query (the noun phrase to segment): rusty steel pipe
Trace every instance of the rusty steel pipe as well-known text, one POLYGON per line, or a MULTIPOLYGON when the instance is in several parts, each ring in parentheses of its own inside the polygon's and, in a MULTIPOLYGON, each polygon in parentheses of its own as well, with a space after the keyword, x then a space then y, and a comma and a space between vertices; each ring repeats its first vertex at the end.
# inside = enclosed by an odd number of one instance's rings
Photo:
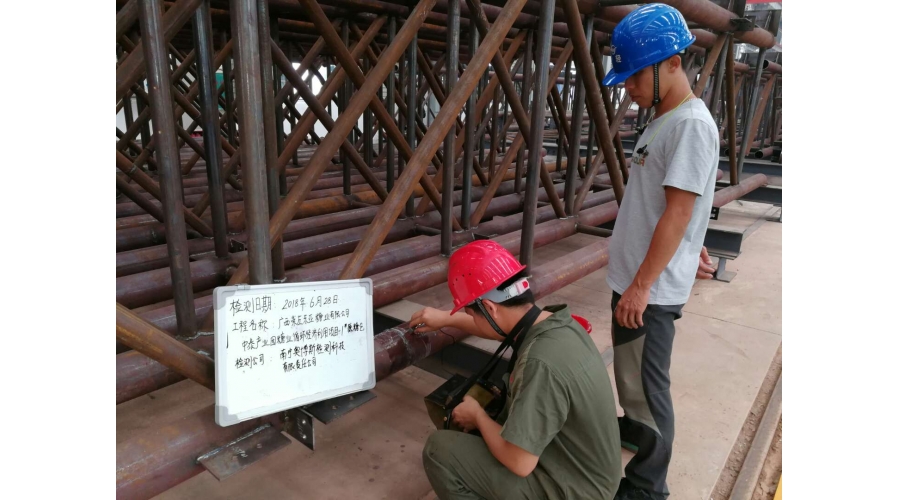
MULTIPOLYGON (((116 69, 116 99, 117 103, 123 99, 126 93, 144 74, 153 63, 142 48, 146 39, 142 39, 116 69)), ((172 40, 175 35, 185 24, 199 5, 202 0, 178 0, 163 16, 161 2, 155 4, 161 18, 158 23, 158 30, 162 45, 161 50, 165 51, 164 45, 172 40)), ((143 38, 147 37, 147 31, 142 29, 143 38)))
MULTIPOLYGON (((624 193, 624 184, 622 174, 614 148, 612 134, 609 127, 610 121, 603 104, 599 83, 594 68, 578 8, 575 0, 562 0, 568 26, 572 37, 576 66, 578 72, 583 74, 586 96, 591 120, 596 123, 597 139, 605 160, 608 165, 617 201, 621 204, 624 193)), ((592 174, 588 173, 588 179, 592 174)), ((576 202, 576 214, 578 209, 576 202)))
MULTIPOLYGON (((362 275, 384 238, 390 225, 398 216, 406 199, 410 196, 415 183, 420 179, 425 170, 426 164, 439 147, 439 142, 455 123, 456 116, 475 87, 488 64, 491 55, 495 53, 512 23, 524 4, 524 0, 514 0, 508 3, 500 17, 483 39, 482 43, 454 89, 449 96, 423 139, 408 162, 407 168, 401 176, 382 208, 378 218, 369 228, 341 275, 341 280, 362 275)), ((384 54, 376 69, 384 62, 394 63, 398 57, 389 57, 384 54)), ((416 8, 427 3, 430 8, 434 3, 421 2, 416 8)))
POLYGON ((756 174, 743 180, 736 185, 730 186, 715 192, 713 203, 713 207, 720 208, 730 202, 738 199, 752 191, 760 187, 767 185, 767 177, 763 174, 756 174))
MULTIPOLYGON (((423 265, 430 265, 441 260, 439 238, 421 236, 409 240, 382 246, 365 274, 385 283, 376 287, 373 302, 379 307, 446 280, 446 268, 420 269, 423 265), (419 269, 402 279, 396 279, 396 274, 403 274, 408 269, 419 269)), ((178 374, 157 365, 135 352, 123 352, 116 357, 117 388, 116 392, 117 404, 143 395, 181 380, 178 374)), ((557 219, 550 206, 537 209, 536 247, 542 246, 574 233, 575 223, 597 225, 614 219, 617 211, 611 191, 591 195, 585 204, 585 209, 579 218, 557 219)), ((519 213, 483 224, 477 229, 454 234, 454 243, 458 245, 474 241, 474 233, 506 235, 514 231, 516 235, 521 235, 523 214, 519 213)), ((333 280, 337 277, 348 257, 344 256, 324 264, 287 271, 286 276, 288 282, 333 280)), ((164 331, 172 328, 173 314, 170 306, 141 313, 142 318, 164 331)), ((211 353, 213 338, 207 334, 187 341, 186 345, 192 349, 211 353)), ((210 309, 212 297, 206 296, 197 299, 197 314, 202 315, 210 309)), ((513 253, 518 253, 520 236, 510 236, 505 242, 513 253)), ((513 193, 512 197, 521 205, 520 196, 513 193)))
POLYGON ((728 128, 728 142, 729 146, 728 151, 730 170, 730 184, 735 185, 739 183, 739 178, 737 156, 737 135, 736 115, 737 111, 735 75, 736 63, 734 59, 734 42, 733 37, 729 36, 729 43, 726 61, 726 72, 725 76, 726 98, 727 105, 726 109, 728 128))
MULTIPOLYGON (((309 192, 315 179, 322 173, 345 136, 352 130, 355 121, 364 110, 372 96, 390 72, 403 50, 424 20, 424 14, 428 12, 433 5, 433 0, 418 3, 414 12, 400 30, 393 44, 382 54, 382 58, 370 73, 365 85, 354 95, 347 110, 339 117, 332 132, 327 135, 301 175, 282 202, 279 209, 272 217, 269 229, 270 238, 277 238, 288 224, 309 192)), ((247 279, 249 268, 245 260, 228 283, 241 283, 247 279)), ((313 5, 307 4, 308 8, 315 9, 313 5)), ((209 326, 207 320, 203 326, 209 326)), ((392 200, 389 194, 388 201, 392 200)))
MULTIPOLYGON (((439 256, 415 263, 371 277, 375 283, 374 306, 379 307, 389 304, 411 294, 415 290, 423 290, 437 285, 446 281, 447 259, 439 256)), ((533 244, 535 249, 575 234, 576 230, 576 218, 555 219, 535 225, 533 244)), ((585 211, 586 217, 577 219, 588 225, 597 225, 614 220, 618 210, 615 202, 610 202, 585 211)), ((519 254, 523 232, 522 229, 499 237, 494 240, 515 255, 519 254)))
POLYGON ((245 421, 228 427, 221 427, 214 422, 214 406, 210 405, 175 421, 152 430, 146 434, 118 444, 116 448, 116 498, 149 499, 206 470, 196 461, 199 456, 229 443, 251 431, 266 426, 278 426, 282 423, 280 413, 245 421))
MULTIPOLYGON (((298 267, 353 251, 367 228, 364 226, 358 226, 284 242, 284 261, 286 269, 298 267)), ((169 273, 167 269, 154 270, 117 278, 116 283, 116 300, 128 307, 139 307, 170 299, 172 291, 171 282, 168 278, 169 273)), ((196 292, 223 285, 227 282, 227 272, 235 266, 244 256, 244 252, 231 254, 227 259, 204 259, 191 262, 190 269, 192 288, 196 292)), ((436 226, 441 222, 441 212, 431 211, 423 217, 397 221, 390 230, 385 240, 391 242, 414 236, 417 225, 436 226)), ((489 216, 511 212, 518 208, 521 202, 518 198, 507 196, 493 200, 489 216)), ((456 193, 456 199, 447 198, 460 204, 461 193, 456 193)), ((461 208, 457 207, 454 212, 459 213, 461 208)))
MULTIPOLYGON (((196 318, 194 313, 193 294, 190 283, 189 260, 186 235, 185 210, 181 202, 183 186, 179 166, 180 162, 174 130, 174 118, 171 105, 171 83, 167 67, 165 37, 162 26, 162 12, 160 0, 140 1, 139 20, 144 39, 143 54, 146 59, 151 109, 158 145, 157 158, 160 171, 160 199, 163 204, 166 232, 170 237, 166 239, 172 264, 169 269, 178 320, 178 331, 180 335, 192 335, 196 328, 196 318)), ((123 156, 117 151, 117 164, 123 156)))
POLYGON ((762 159, 771 157, 774 153, 774 146, 769 147, 758 150, 754 153, 754 157, 758 159, 762 159))
POLYGON ((266 229, 269 216, 268 209, 267 178, 262 91, 257 4, 256 0, 230 0, 232 14, 232 33, 236 40, 235 49, 238 114, 241 137, 240 156, 245 195, 245 214, 248 243, 247 261, 250 284, 267 284, 272 282, 273 275, 271 246, 279 241, 277 237, 271 237, 266 229))
POLYGON ((141 318, 121 304, 116 303, 116 339, 147 357, 210 389, 215 390, 214 362, 210 358, 203 356, 141 318))

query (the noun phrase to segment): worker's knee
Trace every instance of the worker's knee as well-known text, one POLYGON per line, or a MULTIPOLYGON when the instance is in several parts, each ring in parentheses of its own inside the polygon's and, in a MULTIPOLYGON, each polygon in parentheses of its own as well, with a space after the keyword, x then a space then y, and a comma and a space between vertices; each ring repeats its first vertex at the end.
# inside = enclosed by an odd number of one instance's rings
POLYGON ((448 457, 452 455, 453 449, 453 443, 455 431, 437 430, 428 437, 425 444, 422 455, 423 461, 426 467, 430 464, 446 464, 448 457))

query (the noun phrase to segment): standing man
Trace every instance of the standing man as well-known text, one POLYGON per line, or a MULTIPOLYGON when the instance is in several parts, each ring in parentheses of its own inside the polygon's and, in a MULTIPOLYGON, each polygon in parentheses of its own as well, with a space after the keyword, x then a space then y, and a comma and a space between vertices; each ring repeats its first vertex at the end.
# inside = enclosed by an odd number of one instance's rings
POLYGON ((674 437, 674 414, 670 392, 669 368, 675 330, 674 321, 680 318, 695 277, 708 278, 713 270, 703 244, 712 205, 719 155, 718 129, 703 101, 695 98, 679 56, 695 39, 680 12, 669 6, 650 3, 631 12, 614 29, 611 40, 612 69, 602 83, 608 87, 622 82, 633 101, 643 108, 653 108, 654 116, 635 147, 629 179, 611 240, 607 282, 612 289, 614 370, 618 394, 625 416, 618 419, 623 446, 637 450, 633 459, 627 465, 615 499, 665 499, 669 493, 666 482, 674 437))

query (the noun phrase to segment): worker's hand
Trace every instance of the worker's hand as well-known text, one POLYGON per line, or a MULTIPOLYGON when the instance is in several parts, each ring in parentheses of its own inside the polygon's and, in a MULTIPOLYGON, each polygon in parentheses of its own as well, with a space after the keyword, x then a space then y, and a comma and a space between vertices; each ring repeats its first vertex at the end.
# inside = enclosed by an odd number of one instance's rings
POLYGON ((410 326, 414 327, 416 333, 422 333, 430 331, 434 331, 451 325, 451 318, 450 311, 445 311, 429 307, 425 308, 413 314, 409 322, 410 326))
POLYGON ((618 303, 614 312, 614 316, 619 325, 631 329, 636 329, 643 326, 642 316, 648 304, 650 292, 650 288, 642 289, 633 283, 625 291, 622 295, 618 303))
POLYGON ((711 279, 716 270, 711 259, 708 254, 707 248, 703 245, 700 255, 698 269, 696 275, 696 279, 711 279))
POLYGON ((454 422, 462 429, 467 432, 473 429, 477 428, 477 421, 480 415, 486 412, 473 397, 466 395, 461 403, 453 410, 452 417, 454 422))

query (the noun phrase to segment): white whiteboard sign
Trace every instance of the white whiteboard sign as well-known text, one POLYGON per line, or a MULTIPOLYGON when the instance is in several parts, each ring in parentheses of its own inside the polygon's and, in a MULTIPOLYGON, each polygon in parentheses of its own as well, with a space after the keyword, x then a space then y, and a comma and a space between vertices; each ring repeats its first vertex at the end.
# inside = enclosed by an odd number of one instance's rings
POLYGON ((216 423, 221 426, 228 426, 245 420, 371 388, 375 385, 372 279, 262 285, 241 285, 215 288, 213 301, 215 329, 216 423))

